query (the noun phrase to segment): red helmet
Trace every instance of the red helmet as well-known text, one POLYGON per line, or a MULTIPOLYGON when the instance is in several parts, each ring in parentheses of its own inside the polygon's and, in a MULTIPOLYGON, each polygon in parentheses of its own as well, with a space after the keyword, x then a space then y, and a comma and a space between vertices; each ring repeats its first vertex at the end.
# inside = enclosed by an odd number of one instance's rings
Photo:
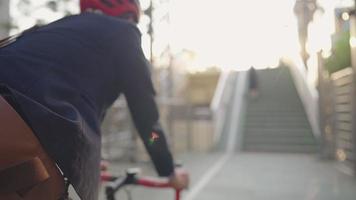
POLYGON ((80 7, 82 12, 86 10, 92 9, 101 11, 105 14, 111 16, 121 16, 125 14, 133 14, 134 17, 136 22, 140 21, 139 20, 141 8, 138 0, 80 0, 80 7))

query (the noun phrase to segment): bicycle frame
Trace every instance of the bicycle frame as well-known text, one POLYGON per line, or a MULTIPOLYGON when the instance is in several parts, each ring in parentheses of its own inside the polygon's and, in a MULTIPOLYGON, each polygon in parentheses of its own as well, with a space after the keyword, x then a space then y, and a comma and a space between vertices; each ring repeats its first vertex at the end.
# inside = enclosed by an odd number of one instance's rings
MULTIPOLYGON (((102 173, 101 176, 101 180, 104 182, 108 182, 107 186, 105 187, 105 191, 107 200, 115 200, 115 193, 123 187, 127 185, 136 185, 145 187, 156 188, 173 188, 171 184, 169 182, 167 178, 145 177, 146 176, 141 177, 137 176, 137 172, 128 171, 127 173, 126 171, 126 176, 121 177, 117 177, 113 176, 108 173, 102 173)), ((175 200, 180 200, 180 194, 181 190, 176 190, 175 188, 175 200)))

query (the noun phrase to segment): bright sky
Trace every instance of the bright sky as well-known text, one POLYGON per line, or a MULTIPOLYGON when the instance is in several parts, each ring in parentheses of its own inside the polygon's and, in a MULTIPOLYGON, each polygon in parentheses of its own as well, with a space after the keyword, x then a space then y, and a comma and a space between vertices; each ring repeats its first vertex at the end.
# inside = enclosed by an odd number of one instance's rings
POLYGON ((278 62, 278 58, 283 54, 294 52, 298 50, 296 26, 296 21, 293 12, 294 0, 218 0, 171 0, 171 36, 173 49, 177 50, 184 48, 193 50, 198 54, 201 65, 210 65, 215 64, 227 67, 248 67, 252 65, 259 67, 264 67, 274 65, 278 62))
MULTIPOLYGON (((178 52, 182 49, 188 49, 194 51, 197 55, 196 65, 200 67, 205 67, 215 65, 225 67, 242 68, 246 68, 252 65, 256 67, 264 67, 273 66, 277 64, 279 58, 284 55, 296 55, 299 49, 296 20, 293 11, 295 0, 169 0, 170 4, 161 4, 160 9, 164 12, 170 11, 170 25, 163 23, 157 25, 155 49, 163 49, 166 44, 170 43, 173 51, 178 52)), ((310 36, 314 38, 309 45, 312 50, 316 50, 322 48, 330 48, 330 43, 329 34, 333 31, 332 22, 332 13, 326 12, 327 21, 311 25, 311 32, 310 36)), ((15 19, 22 19, 17 21, 21 29, 29 27, 35 22, 34 18, 40 18, 44 16, 50 21, 62 16, 59 14, 55 14, 47 9, 34 9, 31 15, 36 17, 21 17, 15 6, 18 0, 12 0, 12 14, 15 19)), ((330 8, 334 6, 338 0, 320 0, 325 5, 330 8)), ((78 11, 77 0, 73 0, 69 5, 74 13, 78 11)), ((43 4, 49 0, 32 0, 35 7, 43 4)), ((147 50, 148 44, 147 35, 143 35, 144 48, 147 50)), ((142 6, 144 8, 148 7, 149 0, 141 0, 142 6)), ((142 18, 141 29, 148 23, 148 18, 142 18)), ((165 0, 158 0, 154 2, 165 2, 165 0)))

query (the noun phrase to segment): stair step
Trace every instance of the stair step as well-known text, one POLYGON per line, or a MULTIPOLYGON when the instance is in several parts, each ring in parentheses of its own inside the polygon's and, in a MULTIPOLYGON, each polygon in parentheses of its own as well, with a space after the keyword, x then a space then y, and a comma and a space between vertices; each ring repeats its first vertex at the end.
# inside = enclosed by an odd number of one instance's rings
POLYGON ((302 129, 307 129, 311 127, 307 124, 275 124, 266 124, 262 123, 258 124, 254 124, 246 123, 246 129, 257 128, 265 128, 278 130, 279 129, 293 129, 297 128, 297 129, 301 128, 302 129))
POLYGON ((307 118, 305 114, 303 105, 299 97, 288 68, 278 68, 274 69, 257 70, 257 74, 260 87, 260 96, 256 99, 250 99, 248 102, 247 113, 245 121, 244 149, 248 151, 278 152, 301 153, 314 153, 317 149, 316 142, 307 118))
MULTIPOLYGON (((275 108, 271 107, 267 105, 264 107, 259 107, 261 108, 255 107, 257 108, 249 108, 246 110, 250 113, 256 113, 263 114, 267 115, 271 113, 285 114, 292 115, 301 115, 305 113, 301 112, 302 108, 298 109, 293 109, 281 107, 277 108, 275 108)), ((254 105, 248 105, 252 107, 254 105)))
POLYGON ((293 145, 315 145, 315 141, 313 137, 289 137, 254 137, 248 136, 244 138, 245 144, 247 146, 252 145, 256 145, 260 144, 264 145, 264 144, 284 145, 288 144, 293 145))
POLYGON ((305 131, 298 130, 300 131, 292 130, 258 130, 260 131, 254 130, 246 130, 245 133, 245 137, 285 137, 303 137, 308 136, 313 137, 311 130, 305 131))
POLYGON ((297 119, 289 118, 291 119, 283 118, 278 118, 280 119, 272 118, 247 118, 246 121, 251 124, 268 123, 273 124, 280 123, 284 123, 288 124, 292 123, 297 124, 304 124, 308 123, 307 119, 303 118, 295 118, 297 119))
POLYGON ((246 115, 249 116, 253 115, 260 116, 279 116, 284 115, 282 116, 297 117, 305 117, 304 113, 301 113, 300 110, 292 110, 276 109, 266 108, 264 109, 247 109, 248 114, 246 115))
POLYGON ((308 121, 308 119, 303 115, 305 114, 299 114, 299 116, 281 115, 274 113, 275 114, 263 115, 257 115, 247 114, 246 117, 247 120, 252 120, 250 121, 259 120, 282 120, 288 121, 299 120, 303 120, 308 121))
POLYGON ((308 122, 305 120, 273 120, 266 118, 267 119, 252 120, 254 121, 250 120, 246 123, 248 127, 249 126, 265 126, 265 125, 269 126, 269 125, 273 126, 277 126, 277 127, 282 124, 283 125, 308 125, 308 122))
POLYGON ((252 145, 246 146, 243 148, 245 151, 256 152, 270 152, 289 153, 316 153, 317 149, 318 148, 314 145, 262 145, 258 144, 260 145, 252 145))

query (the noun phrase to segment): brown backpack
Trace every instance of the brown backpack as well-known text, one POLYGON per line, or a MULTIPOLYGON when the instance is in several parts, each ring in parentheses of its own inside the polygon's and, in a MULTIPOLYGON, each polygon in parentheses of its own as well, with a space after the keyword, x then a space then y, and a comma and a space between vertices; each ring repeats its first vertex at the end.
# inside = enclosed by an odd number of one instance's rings
POLYGON ((30 128, 21 117, 5 99, 0 95, 0 200, 53 200, 64 199, 65 191, 65 181, 60 171, 53 160, 47 154, 30 128))

